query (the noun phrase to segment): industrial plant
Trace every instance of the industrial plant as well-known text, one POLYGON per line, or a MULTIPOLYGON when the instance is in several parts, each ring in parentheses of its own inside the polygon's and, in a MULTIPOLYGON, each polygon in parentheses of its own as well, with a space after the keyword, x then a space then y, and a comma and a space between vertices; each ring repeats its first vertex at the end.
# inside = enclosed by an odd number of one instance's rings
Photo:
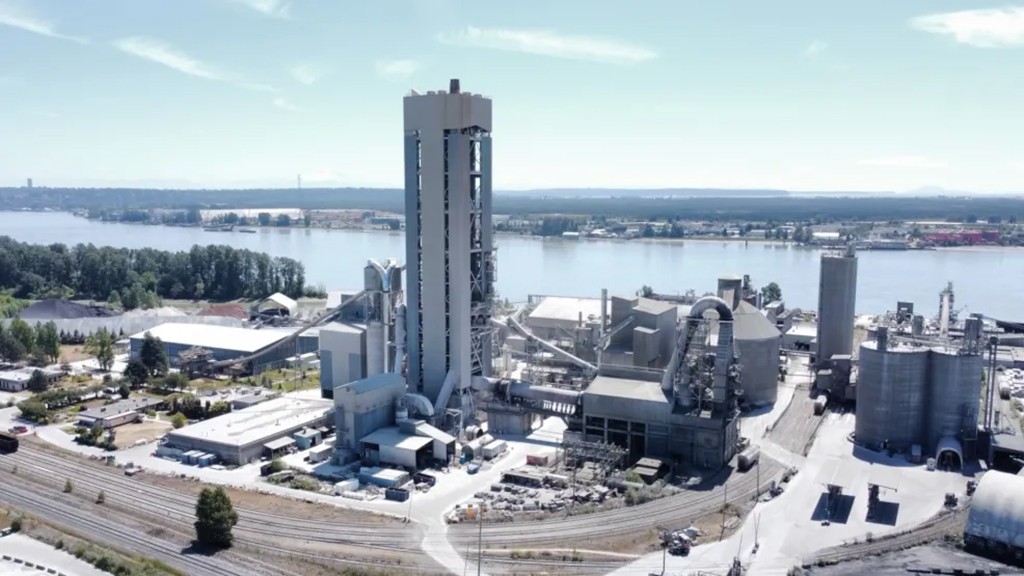
MULTIPOLYGON (((444 516, 454 523, 478 518, 484 502, 507 514, 559 510, 582 502, 598 506, 610 499, 670 498, 696 485, 728 493, 731 483, 744 483, 743 498, 768 502, 796 484, 818 528, 844 522, 865 502, 862 522, 896 525, 898 504, 882 502, 883 493, 906 504, 909 516, 942 505, 955 510, 958 498, 978 488, 966 530, 967 542, 983 550, 1021 553, 1021 506, 1007 505, 1020 483, 995 471, 965 489, 960 473, 973 477, 981 463, 1014 473, 1024 464, 1024 440, 1011 422, 1016 397, 1024 396, 1024 355, 1007 349, 1024 345, 1024 327, 957 310, 952 282, 940 292, 935 317, 927 317, 910 302, 897 301, 895 312, 857 316, 858 255, 853 244, 827 250, 820 257, 817 311, 790 310, 775 296, 770 303, 750 276, 724 274, 702 294, 679 287, 616 295, 598 286, 582 286, 577 295, 535 295, 520 303, 501 302, 495 290, 500 260, 492 226, 492 100, 462 90, 457 79, 445 90, 411 93, 404 98, 405 255, 366 262, 360 289, 332 294, 325 309, 303 316, 296 302, 276 294, 252 307, 249 328, 168 322, 129 336, 124 344, 134 358, 156 337, 174 369, 228 379, 291 366, 319 369, 319 387, 307 396, 266 392, 232 400, 232 411, 167 432, 154 454, 194 466, 263 464, 300 451, 308 452, 300 467, 334 486, 334 495, 363 500, 383 491, 385 499, 404 502, 439 480, 429 471, 466 471, 439 481, 471 483, 473 475, 496 467, 523 438, 545 428, 550 449, 495 472, 490 493, 459 493, 444 516), (846 426, 826 458, 812 451, 817 434, 830 434, 829 427, 846 426), (823 503, 800 477, 802 464, 816 473, 823 503), (925 495, 898 491, 905 477, 925 495), (944 490, 933 500, 926 470, 944 490)), ((694 530, 674 531, 666 550, 688 552, 694 530)), ((117 414, 127 422, 141 419, 135 408, 117 414)))

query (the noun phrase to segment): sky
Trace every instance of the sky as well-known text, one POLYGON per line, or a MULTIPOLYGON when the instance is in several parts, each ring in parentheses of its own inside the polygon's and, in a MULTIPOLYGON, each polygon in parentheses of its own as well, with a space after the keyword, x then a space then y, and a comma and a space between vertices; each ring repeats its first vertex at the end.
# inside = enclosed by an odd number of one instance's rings
POLYGON ((517 0, 513 2, 456 0, 105 0, 0 0, 0 186, 19 186, 32 177, 36 186, 293 187, 300 173, 305 186, 402 186, 402 98, 410 90, 447 89, 449 78, 460 78, 463 91, 484 94, 494 100, 494 184, 497 189, 580 187, 647 188, 684 187, 775 188, 802 191, 905 191, 927 186, 981 193, 1024 191, 1024 4, 939 0, 739 0, 724 2, 689 0, 517 0))

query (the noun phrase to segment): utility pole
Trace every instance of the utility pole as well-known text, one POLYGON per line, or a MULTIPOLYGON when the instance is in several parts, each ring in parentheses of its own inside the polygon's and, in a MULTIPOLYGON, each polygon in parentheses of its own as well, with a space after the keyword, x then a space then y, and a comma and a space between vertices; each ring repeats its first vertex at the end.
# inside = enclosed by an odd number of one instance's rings
POLYGON ((760 497, 760 457, 758 457, 756 464, 756 481, 757 483, 755 495, 755 503, 760 497))
POLYGON ((478 523, 479 527, 478 534, 478 553, 477 572, 477 576, 481 576, 482 572, 482 529, 484 517, 484 505, 482 501, 479 505, 479 516, 478 523))

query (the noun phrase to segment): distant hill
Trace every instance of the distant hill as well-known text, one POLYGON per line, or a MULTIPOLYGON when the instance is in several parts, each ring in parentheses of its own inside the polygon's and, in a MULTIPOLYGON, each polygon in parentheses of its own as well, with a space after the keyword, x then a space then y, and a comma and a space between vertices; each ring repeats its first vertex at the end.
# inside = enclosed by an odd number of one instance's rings
POLYGON ((634 189, 596 188, 552 188, 550 189, 540 189, 496 191, 495 196, 564 198, 668 198, 672 197, 685 198, 714 197, 779 197, 788 196, 790 192, 783 190, 759 189, 726 189, 704 188, 656 188, 634 189))

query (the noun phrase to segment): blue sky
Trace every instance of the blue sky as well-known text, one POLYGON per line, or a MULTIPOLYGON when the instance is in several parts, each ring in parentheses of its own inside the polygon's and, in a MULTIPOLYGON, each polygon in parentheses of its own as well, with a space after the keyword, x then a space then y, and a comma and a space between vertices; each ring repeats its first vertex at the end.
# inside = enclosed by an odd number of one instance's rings
POLYGON ((168 3, 151 0, 0 0, 0 186, 20 185, 29 176, 39 185, 209 187, 292 186, 298 173, 309 186, 399 186, 402 181, 402 96, 409 90, 446 89, 449 78, 460 77, 463 89, 494 98, 495 184, 497 188, 574 187, 769 187, 799 190, 908 190, 927 185, 974 192, 1024 191, 1024 5, 939 0, 749 0, 722 2, 687 0, 517 0, 513 2, 442 0, 177 0, 168 3))

